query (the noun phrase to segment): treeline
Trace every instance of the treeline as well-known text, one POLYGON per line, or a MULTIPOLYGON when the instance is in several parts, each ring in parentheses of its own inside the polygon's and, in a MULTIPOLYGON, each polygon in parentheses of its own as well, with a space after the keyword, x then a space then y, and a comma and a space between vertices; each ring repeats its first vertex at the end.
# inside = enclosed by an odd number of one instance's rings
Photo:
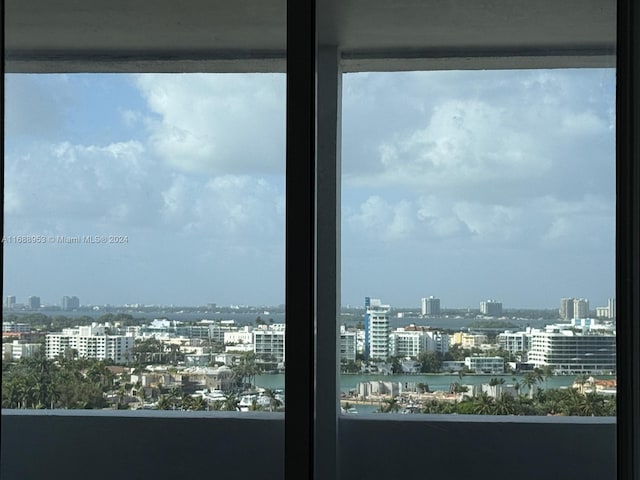
POLYGON ((22 359, 14 364, 2 362, 2 408, 22 408, 37 409, 52 408, 75 409, 96 409, 108 407, 104 394, 114 387, 115 376, 107 367, 105 361, 65 358, 58 361, 48 360, 43 354, 39 353, 30 358, 22 359))
MULTIPOLYGON (((469 414, 492 415, 561 416, 616 416, 616 399, 593 392, 582 394, 576 389, 539 389, 531 396, 519 395, 514 397, 507 393, 502 393, 498 398, 494 398, 485 393, 472 397, 465 396, 462 401, 455 403, 446 401, 432 400, 422 404, 418 413, 431 414, 469 414)), ((404 407, 397 398, 385 400, 378 411, 382 413, 401 411, 404 407)))
POLYGON ((40 313, 19 314, 14 313, 3 316, 3 323, 9 323, 9 322, 29 324, 33 330, 57 331, 66 328, 72 328, 78 326, 83 326, 90 325, 94 322, 99 323, 119 323, 124 326, 136 325, 148 321, 144 318, 134 318, 131 314, 115 313, 107 313, 96 318, 86 315, 74 317, 69 317, 62 315, 54 315, 50 316, 40 313))

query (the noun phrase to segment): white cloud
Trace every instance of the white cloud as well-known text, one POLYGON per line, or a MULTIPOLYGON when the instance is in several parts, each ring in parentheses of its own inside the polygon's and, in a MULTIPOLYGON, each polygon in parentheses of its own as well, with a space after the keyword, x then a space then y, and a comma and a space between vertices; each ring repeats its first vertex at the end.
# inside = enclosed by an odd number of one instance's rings
POLYGON ((285 84, 283 75, 258 74, 254 75, 203 75, 141 75, 137 77, 137 85, 155 116, 148 118, 151 148, 170 166, 180 171, 206 173, 215 175, 265 173, 284 173, 285 105, 285 84))

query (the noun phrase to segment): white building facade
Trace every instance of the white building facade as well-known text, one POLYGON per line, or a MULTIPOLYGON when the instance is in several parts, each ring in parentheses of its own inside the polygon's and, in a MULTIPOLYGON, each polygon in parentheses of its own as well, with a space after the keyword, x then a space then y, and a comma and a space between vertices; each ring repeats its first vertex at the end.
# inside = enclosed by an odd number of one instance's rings
POLYGON ((465 366, 472 371, 479 373, 495 374, 504 373, 504 358, 498 356, 492 357, 477 357, 465 357, 465 366))
POLYGON ((573 330, 565 329, 549 325, 545 330, 533 330, 531 338, 531 348, 528 354, 528 362, 538 368, 548 365, 560 374, 609 374, 616 371, 616 335, 612 332, 597 332, 590 330, 584 333, 578 333, 573 330))
POLYGON ((270 357, 280 364, 284 364, 285 352, 285 324, 274 324, 269 326, 261 325, 253 331, 253 350, 257 358, 263 358, 270 357))
POLYGON ((130 335, 110 335, 105 333, 105 326, 95 325, 85 326, 69 329, 64 329, 62 333, 52 333, 46 335, 45 346, 46 358, 52 359, 65 354, 70 350, 75 350, 80 358, 103 360, 111 360, 118 364, 125 363, 130 360, 134 344, 134 337, 130 335))
POLYGON ((340 326, 340 360, 349 361, 355 361, 356 357, 357 345, 357 332, 353 331, 348 331, 344 326, 340 326))
POLYGON ((366 308, 365 319, 365 326, 368 339, 368 357, 371 359, 386 360, 389 356, 389 336, 390 332, 389 313, 390 307, 381 303, 379 299, 369 299, 369 304, 366 308))
POLYGON ((42 345, 41 344, 27 343, 22 343, 15 339, 12 343, 2 343, 2 357, 3 361, 17 361, 23 358, 30 358, 41 349, 42 345))

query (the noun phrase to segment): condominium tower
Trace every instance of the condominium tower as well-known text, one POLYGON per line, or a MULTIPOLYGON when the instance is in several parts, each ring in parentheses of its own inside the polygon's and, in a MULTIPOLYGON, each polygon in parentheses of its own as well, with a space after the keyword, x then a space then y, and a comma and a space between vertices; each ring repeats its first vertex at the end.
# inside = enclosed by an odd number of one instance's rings
POLYGON ((389 314, 390 306, 382 304, 380 299, 374 299, 369 297, 365 297, 365 313, 364 317, 365 337, 365 358, 372 359, 385 360, 389 355, 389 335, 390 331, 389 314))

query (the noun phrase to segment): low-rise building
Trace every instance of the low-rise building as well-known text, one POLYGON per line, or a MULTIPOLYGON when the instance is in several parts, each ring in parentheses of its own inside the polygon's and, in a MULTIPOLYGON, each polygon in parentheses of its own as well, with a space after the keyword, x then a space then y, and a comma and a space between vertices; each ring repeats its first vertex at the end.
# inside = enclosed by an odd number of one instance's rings
POLYGON ((23 343, 18 340, 14 340, 10 343, 2 343, 2 357, 3 361, 17 361, 23 358, 30 358, 41 349, 42 345, 41 344, 23 343))
POLYGON ((504 358, 499 356, 491 357, 471 356, 473 357, 465 357, 465 365, 468 369, 477 373, 495 374, 504 373, 504 358))

